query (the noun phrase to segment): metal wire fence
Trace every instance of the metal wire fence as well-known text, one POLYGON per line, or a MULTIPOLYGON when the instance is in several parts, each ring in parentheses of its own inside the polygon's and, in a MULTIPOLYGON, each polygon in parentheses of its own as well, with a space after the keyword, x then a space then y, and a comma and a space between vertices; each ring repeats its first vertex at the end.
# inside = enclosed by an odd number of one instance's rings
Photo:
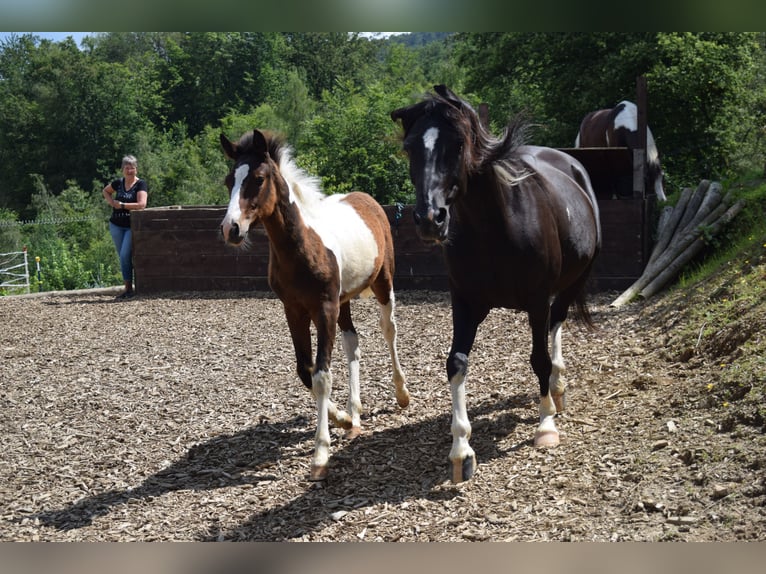
POLYGON ((0 292, 6 292, 9 294, 17 294, 21 292, 30 293, 30 281, 28 259, 28 254, 25 247, 23 250, 18 252, 0 253, 0 292))

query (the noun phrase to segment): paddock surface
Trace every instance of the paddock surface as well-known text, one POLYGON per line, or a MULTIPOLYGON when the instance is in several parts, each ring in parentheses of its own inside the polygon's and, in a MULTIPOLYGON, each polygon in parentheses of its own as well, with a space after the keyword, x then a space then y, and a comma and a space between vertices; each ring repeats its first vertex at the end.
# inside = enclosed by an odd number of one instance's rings
MULTIPOLYGON (((267 293, 178 293, 143 296, 117 304, 109 291, 0 299, 0 453, 0 540, 5 541, 513 541, 619 541, 764 539, 766 443, 762 429, 739 421, 731 425, 725 407, 708 401, 708 385, 716 381, 716 366, 702 359, 680 360, 664 344, 675 319, 646 304, 608 308, 615 293, 600 294, 592 303, 596 332, 571 322, 563 335, 569 409, 558 421, 563 443, 551 451, 531 447, 537 416, 537 386, 528 363, 531 339, 524 314, 495 310, 481 327, 470 361, 467 398, 479 470, 471 481, 457 485, 449 483, 450 397, 444 367, 452 330, 448 294, 441 292, 398 292, 399 347, 413 401, 405 411, 396 406, 375 300, 354 300, 352 310, 360 337, 364 434, 349 442, 334 428, 330 476, 324 484, 307 481, 315 424, 314 403, 296 376, 291 343, 279 301, 267 293)), ((346 403, 345 362, 338 342, 334 356, 334 400, 346 403)))

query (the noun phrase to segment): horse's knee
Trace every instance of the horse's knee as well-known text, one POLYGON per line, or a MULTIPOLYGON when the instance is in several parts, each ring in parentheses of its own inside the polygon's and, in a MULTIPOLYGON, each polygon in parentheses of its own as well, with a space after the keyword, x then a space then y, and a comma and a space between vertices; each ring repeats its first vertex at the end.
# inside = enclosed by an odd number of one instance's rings
POLYGON ((455 374, 459 374, 463 377, 466 377, 468 366, 468 358, 466 354, 462 353, 454 353, 448 357, 446 366, 447 370, 448 380, 452 380, 455 374))

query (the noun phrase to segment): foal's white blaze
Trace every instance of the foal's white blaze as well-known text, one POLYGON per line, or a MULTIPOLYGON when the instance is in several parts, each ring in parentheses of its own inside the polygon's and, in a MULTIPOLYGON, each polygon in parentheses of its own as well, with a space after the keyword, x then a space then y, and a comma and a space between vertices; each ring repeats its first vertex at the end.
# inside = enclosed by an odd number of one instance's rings
MULTIPOLYGON (((225 214, 223 225, 225 238, 228 238, 231 227, 234 223, 239 224, 241 216, 240 199, 240 195, 242 184, 249 171, 249 167, 246 163, 236 169, 234 173, 234 183, 232 187, 230 198, 226 215, 225 214)), ((242 229, 242 234, 248 230, 242 229)))

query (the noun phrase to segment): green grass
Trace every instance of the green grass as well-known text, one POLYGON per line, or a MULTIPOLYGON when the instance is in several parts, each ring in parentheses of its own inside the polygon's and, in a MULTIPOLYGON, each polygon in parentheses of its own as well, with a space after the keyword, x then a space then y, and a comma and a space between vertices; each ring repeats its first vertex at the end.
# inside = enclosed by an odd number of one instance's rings
POLYGON ((716 239, 701 259, 684 272, 675 286, 665 296, 663 305, 677 309, 684 318, 673 331, 669 343, 676 354, 688 348, 717 370, 715 380, 706 382, 706 390, 715 399, 715 403, 729 409, 736 421, 766 428, 766 310, 766 183, 762 179, 728 184, 737 197, 746 200, 746 208, 716 239))

